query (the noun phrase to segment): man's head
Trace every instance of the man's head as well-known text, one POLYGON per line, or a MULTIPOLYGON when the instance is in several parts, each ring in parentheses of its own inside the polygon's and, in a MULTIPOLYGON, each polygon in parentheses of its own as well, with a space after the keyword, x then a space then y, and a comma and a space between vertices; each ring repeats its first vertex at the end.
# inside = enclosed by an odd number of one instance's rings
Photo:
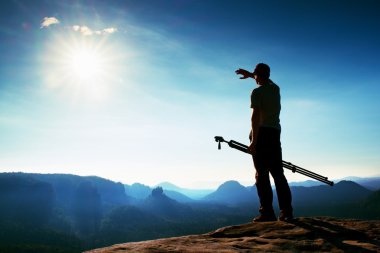
POLYGON ((262 84, 269 79, 270 75, 270 68, 267 64, 263 63, 258 63, 255 68, 253 73, 254 79, 255 79, 257 84, 262 84))

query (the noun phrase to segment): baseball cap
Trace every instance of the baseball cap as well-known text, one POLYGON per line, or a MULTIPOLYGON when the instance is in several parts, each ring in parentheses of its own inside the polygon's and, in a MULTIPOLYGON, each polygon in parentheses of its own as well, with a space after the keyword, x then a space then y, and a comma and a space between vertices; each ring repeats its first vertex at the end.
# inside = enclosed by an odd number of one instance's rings
POLYGON ((253 75, 257 75, 265 78, 269 78, 270 74, 270 68, 267 64, 263 63, 258 63, 260 64, 257 64, 254 70, 253 75))

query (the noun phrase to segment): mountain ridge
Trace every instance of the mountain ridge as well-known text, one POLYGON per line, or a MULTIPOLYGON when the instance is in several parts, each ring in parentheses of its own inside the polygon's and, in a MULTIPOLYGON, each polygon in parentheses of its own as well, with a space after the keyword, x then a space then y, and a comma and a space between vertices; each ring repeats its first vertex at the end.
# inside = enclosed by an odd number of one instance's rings
POLYGON ((256 188, 250 187, 246 187, 242 185, 238 182, 234 180, 230 180, 225 182, 218 187, 217 190, 201 199, 204 201, 209 201, 217 203, 222 203, 231 205, 235 205, 244 203, 248 203, 252 202, 256 204, 258 203, 257 194, 256 188))
MULTIPOLYGON (((79 248, 84 246, 93 248, 105 246, 116 243, 147 240, 202 233, 230 225, 247 223, 256 215, 259 206, 255 192, 256 187, 242 186, 238 181, 227 181, 218 188, 213 195, 217 201, 200 200, 184 203, 171 198, 161 186, 153 189, 139 184, 149 194, 145 199, 136 200, 126 194, 126 190, 122 184, 98 177, 85 177, 63 174, 56 174, 0 173, 0 202, 2 206, 0 210, 0 224, 3 234, 0 238, 0 252, 21 252, 16 248, 10 251, 8 246, 14 247, 27 244, 39 253, 41 239, 35 234, 30 235, 30 230, 37 229, 44 234, 44 247, 55 247, 51 243, 54 238, 67 239, 79 248)), ((373 192, 353 182, 343 181, 338 183, 333 187, 323 185, 312 187, 293 187, 294 199, 294 209, 296 217, 310 216, 329 216, 345 218, 380 219, 380 191, 373 192)), ((275 211, 278 211, 277 202, 274 198, 275 211)), ((68 249, 69 244, 63 244, 59 246, 68 249)))
POLYGON ((192 189, 180 187, 172 183, 165 181, 167 182, 162 182, 157 185, 156 187, 159 186, 163 188, 164 190, 175 191, 185 195, 192 199, 196 199, 194 200, 200 199, 208 194, 209 194, 215 190, 207 189, 192 189))

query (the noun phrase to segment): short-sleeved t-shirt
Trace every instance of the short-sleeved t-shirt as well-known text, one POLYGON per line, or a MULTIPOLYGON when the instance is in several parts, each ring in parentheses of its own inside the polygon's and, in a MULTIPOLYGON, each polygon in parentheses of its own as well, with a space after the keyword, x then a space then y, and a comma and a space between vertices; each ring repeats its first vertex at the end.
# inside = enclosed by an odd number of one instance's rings
POLYGON ((270 127, 275 128, 281 130, 280 121, 280 112, 281 108, 280 99, 281 101, 280 94, 280 88, 274 83, 270 81, 269 84, 261 85, 253 90, 251 94, 251 108, 260 110, 260 122, 259 127, 270 127))

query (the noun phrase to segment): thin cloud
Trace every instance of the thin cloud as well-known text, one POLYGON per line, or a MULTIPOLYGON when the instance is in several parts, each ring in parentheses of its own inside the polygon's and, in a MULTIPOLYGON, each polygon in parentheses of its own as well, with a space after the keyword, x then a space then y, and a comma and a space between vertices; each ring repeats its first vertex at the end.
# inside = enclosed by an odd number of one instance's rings
MULTIPOLYGON (((74 25, 70 27, 65 27, 75 32, 82 34, 83 36, 102 35, 107 35, 112 34, 118 31, 118 29, 114 27, 109 27, 99 30, 94 30, 89 27, 85 25, 74 25)), ((55 17, 44 17, 41 24, 41 29, 44 28, 48 27, 55 24, 59 24, 61 22, 55 17)))
POLYGON ((73 30, 76 32, 78 32, 85 36, 89 36, 93 35, 94 32, 88 27, 86 26, 81 26, 75 25, 74 27, 73 25, 73 30))
POLYGON ((109 28, 103 29, 103 33, 107 34, 111 34, 117 32, 117 28, 114 28, 113 27, 109 28))
POLYGON ((111 34, 117 32, 117 28, 112 27, 103 29, 104 30, 93 30, 87 26, 83 26, 75 25, 71 27, 74 32, 82 33, 81 34, 85 36, 100 35, 104 35, 111 34))
POLYGON ((48 27, 51 25, 55 24, 59 24, 60 22, 57 18, 53 17, 45 17, 42 22, 41 25, 40 29, 41 28, 48 27))
POLYGON ((76 25, 72 26, 72 29, 75 31, 79 31, 80 30, 80 26, 76 25))

